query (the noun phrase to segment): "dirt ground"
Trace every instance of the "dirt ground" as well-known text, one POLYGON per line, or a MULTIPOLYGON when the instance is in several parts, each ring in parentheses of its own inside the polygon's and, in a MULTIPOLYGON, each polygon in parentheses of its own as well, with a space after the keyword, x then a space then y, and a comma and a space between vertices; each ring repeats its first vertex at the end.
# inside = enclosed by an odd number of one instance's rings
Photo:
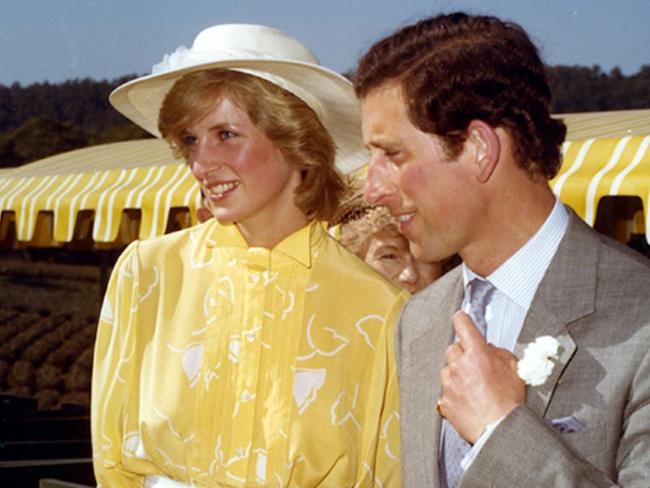
POLYGON ((0 256, 0 305, 6 308, 20 307, 33 311, 49 310, 53 314, 71 314, 79 316, 96 316, 99 311, 100 302, 99 267, 88 265, 74 265, 45 262, 32 262, 14 257, 0 256))

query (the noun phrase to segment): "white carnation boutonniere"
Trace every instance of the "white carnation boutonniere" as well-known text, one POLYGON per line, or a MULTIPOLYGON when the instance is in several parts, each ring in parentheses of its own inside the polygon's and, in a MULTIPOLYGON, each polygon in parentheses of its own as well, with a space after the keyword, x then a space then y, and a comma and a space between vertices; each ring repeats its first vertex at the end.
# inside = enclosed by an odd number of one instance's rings
POLYGON ((554 338, 550 336, 542 336, 537 338, 534 342, 528 344, 524 351, 523 358, 518 361, 517 366, 517 371, 518 375, 527 385, 534 386, 542 385, 550 375, 554 366, 552 359, 558 359, 559 342, 554 338))

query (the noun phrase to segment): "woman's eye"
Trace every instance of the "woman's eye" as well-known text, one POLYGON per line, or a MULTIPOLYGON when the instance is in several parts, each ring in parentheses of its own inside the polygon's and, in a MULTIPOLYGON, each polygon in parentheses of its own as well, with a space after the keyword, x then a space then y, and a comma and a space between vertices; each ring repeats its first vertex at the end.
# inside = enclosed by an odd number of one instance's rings
POLYGON ((385 253, 380 255, 380 259, 385 260, 393 260, 398 258, 398 256, 394 253, 385 253))
POLYGON ((197 139, 195 136, 189 135, 185 135, 181 137, 181 141, 182 145, 186 147, 195 145, 197 143, 197 139))
POLYGON ((223 140, 227 140, 236 137, 236 135, 234 132, 226 130, 220 130, 218 134, 220 139, 223 140))

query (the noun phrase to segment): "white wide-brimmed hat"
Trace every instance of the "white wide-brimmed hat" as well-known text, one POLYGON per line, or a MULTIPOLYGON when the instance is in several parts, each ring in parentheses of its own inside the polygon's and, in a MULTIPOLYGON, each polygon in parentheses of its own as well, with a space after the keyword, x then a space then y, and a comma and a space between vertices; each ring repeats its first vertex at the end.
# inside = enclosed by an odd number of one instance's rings
POLYGON ((208 28, 200 32, 189 49, 184 46, 179 47, 175 52, 164 56, 163 60, 152 68, 152 73, 123 84, 111 93, 110 102, 120 112, 145 130, 159 138, 158 114, 165 97, 177 79, 188 72, 217 68, 231 69, 262 78, 297 96, 313 109, 337 145, 336 166, 345 174, 364 165, 369 160, 362 143, 359 104, 350 81, 339 74, 320 65, 316 57, 301 43, 279 30, 260 25, 238 24, 224 24, 208 28))

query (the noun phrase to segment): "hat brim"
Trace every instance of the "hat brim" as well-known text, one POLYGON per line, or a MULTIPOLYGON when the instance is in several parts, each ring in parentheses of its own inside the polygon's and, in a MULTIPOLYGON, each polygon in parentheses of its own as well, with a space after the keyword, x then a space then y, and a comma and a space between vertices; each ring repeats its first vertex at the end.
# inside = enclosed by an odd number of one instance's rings
POLYGON ((162 102, 176 80, 187 73, 217 68, 251 70, 260 72, 284 79, 302 88, 318 101, 321 121, 336 143, 336 167, 345 174, 355 170, 367 163, 369 156, 363 146, 361 130, 361 120, 359 104, 351 84, 347 79, 335 72, 318 65, 287 60, 267 59, 230 59, 228 60, 205 63, 177 69, 163 73, 144 76, 128 82, 115 89, 109 96, 110 103, 122 114, 141 127, 155 136, 160 137, 158 129, 158 115, 162 102))

